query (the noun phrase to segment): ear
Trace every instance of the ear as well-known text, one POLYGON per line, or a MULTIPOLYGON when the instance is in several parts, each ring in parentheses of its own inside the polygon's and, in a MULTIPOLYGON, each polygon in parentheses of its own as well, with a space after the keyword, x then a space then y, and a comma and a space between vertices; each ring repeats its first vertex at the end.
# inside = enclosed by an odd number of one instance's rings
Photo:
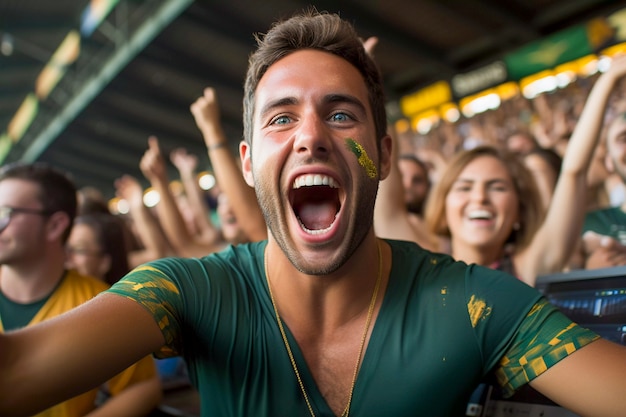
POLYGON ((62 238, 63 235, 70 226, 70 219, 67 213, 59 211, 52 214, 49 218, 47 222, 47 238, 51 241, 63 239, 62 238))
POLYGON ((250 187, 254 187, 254 181, 252 173, 251 152, 251 146, 245 141, 241 141, 239 146, 239 150, 243 175, 246 182, 250 187))
POLYGON ((391 161, 393 141, 390 135, 386 135, 381 139, 380 152, 380 180, 384 180, 390 174, 392 159, 391 161))

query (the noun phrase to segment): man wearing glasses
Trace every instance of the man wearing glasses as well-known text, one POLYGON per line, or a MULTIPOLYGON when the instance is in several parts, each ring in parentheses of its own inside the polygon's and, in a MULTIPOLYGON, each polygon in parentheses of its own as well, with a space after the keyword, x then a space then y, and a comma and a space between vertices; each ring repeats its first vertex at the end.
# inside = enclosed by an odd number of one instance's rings
MULTIPOLYGON (((0 333, 32 325, 58 315, 79 305, 108 288, 107 284, 94 278, 80 275, 75 270, 65 270, 65 246, 77 211, 76 190, 74 184, 65 174, 47 165, 37 163, 7 165, 0 172, 0 333)), ((106 387, 113 396, 101 406, 103 412, 107 409, 107 415, 126 416, 146 416, 161 400, 161 387, 152 357, 146 357, 109 381, 106 387)), ((96 409, 97 388, 46 410, 36 417, 53 416, 77 417, 86 415, 96 409)))

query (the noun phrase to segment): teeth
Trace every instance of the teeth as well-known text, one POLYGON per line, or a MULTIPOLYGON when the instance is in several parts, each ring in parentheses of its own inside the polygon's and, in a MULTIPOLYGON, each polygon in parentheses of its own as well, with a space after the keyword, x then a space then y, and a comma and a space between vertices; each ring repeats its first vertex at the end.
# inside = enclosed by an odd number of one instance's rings
POLYGON ((469 213, 468 217, 471 219, 490 219, 493 217, 492 213, 486 210, 474 210, 469 213))
POLYGON ((332 226, 332 223, 328 228, 316 230, 313 230, 306 228, 306 226, 298 219, 300 225, 303 230, 307 233, 311 235, 317 235, 322 234, 330 230, 332 226))
POLYGON ((328 186, 332 188, 338 188, 338 186, 335 182, 333 178, 325 175, 315 174, 309 174, 300 176, 294 180, 293 189, 296 189, 307 186, 317 186, 324 185, 328 186))

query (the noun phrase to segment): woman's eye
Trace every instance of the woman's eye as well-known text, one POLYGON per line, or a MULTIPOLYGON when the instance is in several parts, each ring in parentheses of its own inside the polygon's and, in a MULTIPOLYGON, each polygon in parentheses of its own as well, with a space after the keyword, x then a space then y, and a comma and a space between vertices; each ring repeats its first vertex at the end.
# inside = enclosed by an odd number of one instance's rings
POLYGON ((456 186, 452 188, 452 191, 459 192, 466 192, 471 190, 471 187, 467 186, 456 186))

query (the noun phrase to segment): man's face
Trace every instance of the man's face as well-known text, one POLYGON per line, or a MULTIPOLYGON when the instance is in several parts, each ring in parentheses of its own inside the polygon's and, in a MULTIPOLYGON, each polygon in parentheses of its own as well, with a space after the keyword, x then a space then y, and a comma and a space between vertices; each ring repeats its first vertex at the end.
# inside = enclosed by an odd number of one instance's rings
POLYGON ((334 271, 344 264, 371 229, 374 203, 380 177, 388 175, 388 147, 385 139, 383 162, 381 169, 373 118, 364 81, 357 69, 341 58, 321 51, 303 50, 291 54, 273 64, 261 79, 256 91, 253 137, 251 148, 242 149, 242 163, 248 184, 253 184, 271 234, 295 267, 308 274, 322 274, 334 271))
POLYGON ((620 114, 614 122, 610 126, 607 132, 607 164, 609 168, 617 173, 624 182, 626 182, 626 114, 620 114))
POLYGON ((33 213, 44 208, 37 199, 38 187, 34 182, 17 179, 7 179, 0 182, 0 207, 10 207, 20 209, 27 209, 34 212, 13 212, 6 227, 0 233, 0 264, 14 265, 20 263, 32 262, 33 258, 42 256, 46 240, 45 228, 48 217, 33 213))
POLYGON ((428 172, 424 170, 422 166, 410 159, 400 158, 398 161, 398 165, 402 178, 405 196, 405 202, 409 211, 416 214, 421 214, 423 206, 428 194, 430 186, 428 172))

